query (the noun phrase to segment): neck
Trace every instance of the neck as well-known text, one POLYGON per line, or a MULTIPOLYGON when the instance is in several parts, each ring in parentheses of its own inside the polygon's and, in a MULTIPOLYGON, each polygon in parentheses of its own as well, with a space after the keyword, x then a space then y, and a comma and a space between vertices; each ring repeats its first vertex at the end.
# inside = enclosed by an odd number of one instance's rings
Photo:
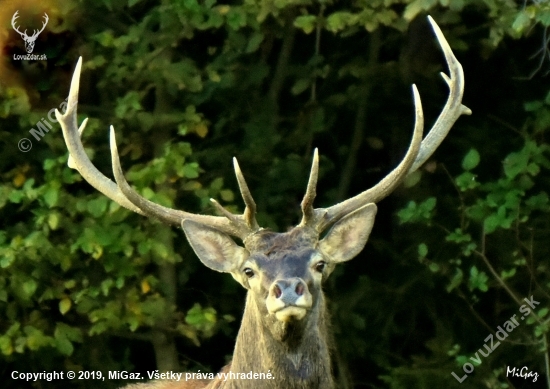
POLYGON ((311 313, 300 322, 290 323, 275 322, 266 324, 266 317, 256 306, 252 295, 248 294, 243 320, 237 337, 235 349, 230 370, 234 373, 271 373, 272 379, 227 380, 223 387, 245 389, 249 388, 262 389, 334 389, 333 379, 332 379, 325 308, 325 303, 322 297, 317 300, 317 306, 313 307, 311 313), (270 325, 276 329, 272 332, 268 329, 270 325))

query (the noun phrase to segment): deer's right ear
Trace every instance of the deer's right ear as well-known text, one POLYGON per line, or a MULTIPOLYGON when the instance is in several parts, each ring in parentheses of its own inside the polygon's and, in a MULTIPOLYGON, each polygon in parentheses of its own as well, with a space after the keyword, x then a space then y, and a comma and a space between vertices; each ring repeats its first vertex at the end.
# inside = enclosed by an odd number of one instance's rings
POLYGON ((192 248, 203 264, 215 271, 231 273, 237 270, 249 255, 248 251, 242 247, 237 245, 230 236, 217 230, 197 222, 186 219, 182 223, 182 227, 187 238, 192 248))

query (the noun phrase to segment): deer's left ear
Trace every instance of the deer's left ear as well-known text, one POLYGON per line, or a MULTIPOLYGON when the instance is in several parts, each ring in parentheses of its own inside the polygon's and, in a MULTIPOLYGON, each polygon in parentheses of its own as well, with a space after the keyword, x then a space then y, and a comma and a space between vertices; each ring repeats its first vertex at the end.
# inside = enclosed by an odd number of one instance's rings
POLYGON ((377 208, 375 204, 371 203, 366 205, 347 215, 336 223, 319 243, 318 247, 328 260, 334 263, 344 262, 350 260, 362 251, 367 241, 373 226, 377 208))
POLYGON ((236 244, 230 236, 217 230, 197 222, 187 219, 182 222, 182 227, 189 242, 194 251, 204 265, 215 271, 231 273, 240 267, 249 255, 248 251, 244 248, 236 244))

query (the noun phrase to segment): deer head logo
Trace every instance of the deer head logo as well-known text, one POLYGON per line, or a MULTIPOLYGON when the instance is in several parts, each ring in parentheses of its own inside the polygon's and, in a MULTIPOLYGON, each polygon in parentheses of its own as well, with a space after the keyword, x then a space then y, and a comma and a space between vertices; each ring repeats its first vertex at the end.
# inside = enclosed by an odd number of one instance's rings
POLYGON ((49 20, 48 16, 45 12, 44 17, 43 27, 39 30, 34 30, 33 36, 28 36, 26 33, 27 29, 23 32, 19 31, 19 30, 15 23, 18 16, 18 11, 16 11, 12 18, 12 26, 15 31, 20 34, 23 39, 25 43, 25 47, 28 54, 32 53, 34 48, 35 42, 38 36, 45 28, 49 20))

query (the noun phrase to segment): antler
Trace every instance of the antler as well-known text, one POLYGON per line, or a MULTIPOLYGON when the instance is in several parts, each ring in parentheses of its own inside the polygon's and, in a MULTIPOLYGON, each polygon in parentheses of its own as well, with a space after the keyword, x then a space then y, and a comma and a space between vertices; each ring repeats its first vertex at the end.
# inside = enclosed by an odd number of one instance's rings
POLYGON ((313 208, 313 203, 316 196, 316 187, 318 178, 319 162, 318 154, 318 150, 319 149, 315 148, 312 166, 305 195, 302 201, 301 205, 303 216, 302 221, 299 225, 307 225, 311 223, 314 219, 315 215, 315 211, 313 208))
POLYGON ((441 75, 449 87, 449 97, 443 109, 436 122, 426 137, 422 141, 423 123, 423 116, 420 99, 415 84, 413 90, 416 120, 413 136, 410 146, 402 162, 390 173, 375 186, 349 199, 328 208, 314 209, 312 205, 315 194, 315 187, 318 171, 318 161, 317 150, 315 151, 313 164, 307 190, 302 203, 303 217, 300 225, 307 225, 321 232, 344 216, 369 203, 376 203, 390 194, 404 180, 406 176, 419 168, 434 152, 446 136, 459 116, 471 114, 471 110, 461 103, 464 89, 464 76, 462 67, 454 55, 440 28, 432 18, 428 16, 429 21, 433 29, 444 54, 450 73, 450 77, 443 73, 441 75))
POLYGON ((45 20, 42 27, 39 31, 37 30, 36 29, 31 38, 34 38, 38 36, 45 28, 49 20, 49 18, 47 14, 45 13, 43 17, 45 18, 45 20))
POLYGON ((24 33, 20 32, 15 24, 16 19, 19 17, 18 13, 19 11, 17 10, 14 14, 11 21, 12 27, 13 29, 21 35, 27 36, 26 33, 26 29, 24 33))
POLYGON ((30 38, 26 33, 27 30, 23 33, 19 31, 15 24, 16 19, 19 17, 18 13, 18 9, 13 15, 11 23, 14 30, 20 34, 20 35, 32 40, 34 38, 38 36, 45 28, 49 20, 49 16, 45 13, 43 17, 45 18, 45 20, 41 29, 37 30, 35 29, 33 34, 30 38))
POLYGON ((121 167, 115 137, 114 128, 110 126, 110 142, 113 170, 116 183, 101 173, 92 163, 86 154, 81 141, 81 135, 85 128, 88 119, 84 120, 79 128, 77 124, 77 110, 79 82, 83 58, 79 57, 71 83, 66 112, 62 115, 58 110, 54 111, 62 128, 64 137, 69 153, 68 166, 77 170, 86 181, 99 191, 120 205, 134 212, 147 216, 157 218, 165 223, 179 226, 184 219, 190 219, 244 240, 248 236, 260 229, 255 219, 255 204, 249 191, 243 176, 235 159, 235 169, 241 191, 246 207, 243 215, 234 215, 221 206, 215 200, 211 199, 216 208, 225 215, 225 217, 194 214, 161 206, 144 198, 132 189, 124 177, 121 167))

